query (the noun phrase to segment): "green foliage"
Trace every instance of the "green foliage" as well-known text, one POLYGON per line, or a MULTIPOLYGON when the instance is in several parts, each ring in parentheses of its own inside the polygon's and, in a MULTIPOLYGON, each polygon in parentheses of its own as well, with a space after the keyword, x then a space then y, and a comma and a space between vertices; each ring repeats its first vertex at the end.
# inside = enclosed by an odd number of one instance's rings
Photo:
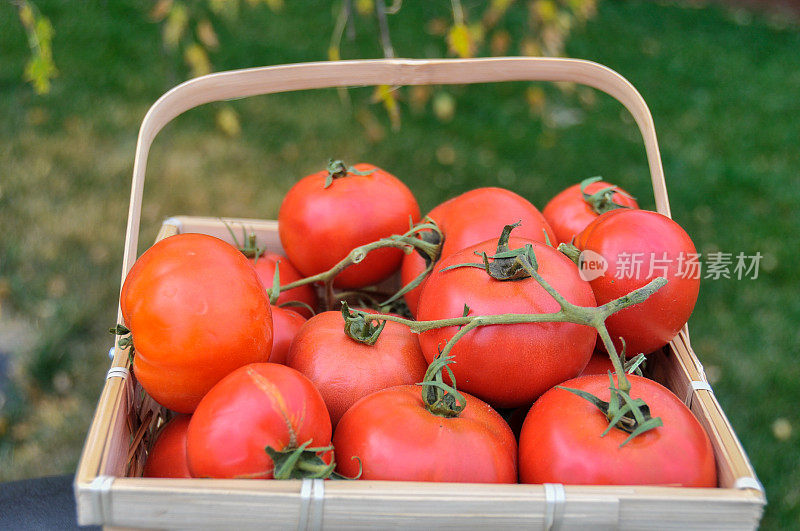
POLYGON ((18 0, 17 2, 20 20, 27 34, 31 54, 30 58, 25 66, 24 77, 27 82, 31 83, 36 93, 42 95, 49 93, 51 81, 58 73, 52 57, 52 42, 54 30, 50 20, 42 15, 34 3, 27 0, 18 0))
MULTIPOLYGON (((558 56, 563 54, 565 42, 572 30, 584 23, 596 13, 596 0, 493 0, 483 5, 472 5, 466 10, 460 0, 450 0, 451 12, 447 14, 441 7, 429 11, 423 25, 414 26, 417 33, 424 31, 443 39, 448 54, 463 58, 481 55, 505 56, 515 47, 524 55, 558 56), (511 27, 522 14, 526 22, 521 32, 511 32, 511 27), (520 5, 516 11, 511 9, 515 3, 520 5)), ((151 20, 160 24, 164 48, 171 54, 181 54, 191 77, 209 74, 213 69, 211 57, 221 46, 216 27, 234 28, 253 12, 268 10, 280 21, 284 5, 282 1, 256 0, 158 0, 149 13, 151 20)), ((389 15, 395 25, 408 23, 402 1, 397 0, 387 7, 384 0, 362 0, 353 4, 353 0, 340 0, 326 57, 333 61, 343 59, 342 41, 346 32, 350 41, 355 40, 356 24, 366 24, 365 34, 380 45, 383 57, 395 57, 396 53, 390 33, 389 15)), ((375 88, 367 103, 380 104, 389 118, 393 130, 399 129, 401 122, 401 102, 407 99, 402 88, 382 85, 375 88)), ((237 136, 240 131, 239 117, 230 106, 222 106, 215 117, 218 128, 230 136, 237 136)), ((456 109, 455 99, 441 88, 433 103, 435 112, 444 121, 451 119, 456 109)), ((362 104, 355 110, 366 132, 380 138, 383 134, 375 132, 374 115, 362 104)), ((546 98, 543 90, 531 87, 525 98, 534 113, 542 113, 546 98)), ((430 90, 412 89, 412 105, 424 107, 431 96, 430 90)), ((343 89, 341 94, 345 103, 350 101, 343 89)), ((413 55, 401 49, 399 55, 413 55)), ((222 46, 231 45, 223 41, 222 46)))

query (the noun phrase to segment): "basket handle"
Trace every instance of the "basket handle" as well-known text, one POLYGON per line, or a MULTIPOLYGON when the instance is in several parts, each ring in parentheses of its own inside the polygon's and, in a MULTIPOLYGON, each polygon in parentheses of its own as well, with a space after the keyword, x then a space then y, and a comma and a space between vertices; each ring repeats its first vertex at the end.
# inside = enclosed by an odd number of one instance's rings
POLYGON ((155 136, 171 120, 189 109, 211 102, 251 96, 298 90, 348 86, 393 85, 461 84, 508 81, 547 81, 580 83, 603 91, 621 102, 634 118, 643 137, 652 181, 657 211, 667 216, 671 216, 654 124, 649 109, 638 91, 623 77, 611 69, 591 61, 557 58, 510 57, 496 58, 416 60, 406 59, 386 59, 304 63, 221 72, 195 78, 173 88, 156 101, 147 113, 140 128, 135 156, 122 274, 123 282, 136 258, 143 189, 148 153, 155 136))

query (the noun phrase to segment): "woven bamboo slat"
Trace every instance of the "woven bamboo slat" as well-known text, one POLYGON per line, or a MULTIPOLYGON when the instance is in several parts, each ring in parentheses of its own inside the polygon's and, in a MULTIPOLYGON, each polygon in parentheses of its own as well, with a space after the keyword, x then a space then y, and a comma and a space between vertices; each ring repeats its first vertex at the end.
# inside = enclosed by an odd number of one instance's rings
MULTIPOLYGON (((688 329, 683 329, 667 348, 652 357, 650 376, 667 385, 689 405, 710 436, 718 465, 719 489, 690 489, 662 486, 477 485, 370 481, 338 482, 315 480, 292 481, 147 479, 138 477, 155 432, 169 414, 142 391, 132 375, 127 351, 118 345, 85 443, 74 484, 79 523, 132 528, 273 528, 277 529, 444 528, 570 528, 751 529, 757 527, 766 499, 749 461, 707 381, 701 365, 689 343, 688 329)), ((596 63, 570 59, 536 58, 492 58, 459 60, 375 60, 296 64, 219 73, 191 80, 166 93, 151 107, 141 126, 135 159, 122 276, 123 281, 135 258, 147 155, 156 134, 171 120, 186 110, 212 101, 293 90, 375 84, 403 85, 468 83, 525 80, 570 81, 598 88, 619 100, 632 113, 644 140, 658 212, 671 215, 654 126, 647 105, 635 89, 622 76, 596 63)), ((280 250, 276 221, 178 217, 164 222, 157 239, 184 232, 200 232, 233 241, 225 224, 245 226, 257 234, 259 243, 271 250, 280 250)))

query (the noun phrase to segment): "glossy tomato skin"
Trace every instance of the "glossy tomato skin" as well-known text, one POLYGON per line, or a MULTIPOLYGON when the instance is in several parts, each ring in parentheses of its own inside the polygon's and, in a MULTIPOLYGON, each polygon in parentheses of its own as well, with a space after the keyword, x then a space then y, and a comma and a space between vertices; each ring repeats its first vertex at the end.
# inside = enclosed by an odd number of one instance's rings
POLYGON ((121 295, 121 307, 126 324, 131 331, 135 349, 134 372, 144 389, 160 404, 176 412, 191 413, 208 390, 228 373, 246 364, 268 360, 272 346, 272 320, 269 302, 255 272, 241 252, 222 240, 202 234, 180 234, 162 240, 154 245, 139 258, 127 276, 121 295))
MULTIPOLYGON (((434 220, 446 236, 441 251, 440 260, 449 256, 465 248, 499 236, 506 225, 522 221, 521 225, 514 231, 515 236, 546 243, 545 232, 552 243, 556 243, 555 234, 542 214, 531 202, 515 193, 502 188, 486 187, 472 190, 448 200, 432 209, 427 216, 434 220)), ((404 256, 401 268, 401 280, 404 286, 425 270, 425 261, 417 252, 404 256)), ((412 313, 416 314, 421 287, 406 293, 405 299, 412 313)))
MULTIPOLYGON (((662 419, 663 425, 637 436, 624 446, 620 447, 629 434, 613 427, 605 437, 600 436, 609 424, 604 414, 588 401, 565 390, 552 389, 537 400, 526 417, 520 437, 520 482, 525 483, 551 483, 607 485, 664 485, 690 487, 717 487, 717 481, 714 455, 708 436, 691 412, 673 393, 654 381, 630 374, 631 397, 644 399, 650 407, 651 415, 662 419)), ((609 400, 609 380, 607 375, 589 375, 565 382, 563 386, 587 391, 604 400, 609 400)))
POLYGON ((357 474, 359 466, 356 456, 360 459, 363 469, 361 479, 375 480, 495 483, 514 483, 517 479, 517 445, 511 430, 499 414, 487 404, 464 392, 467 406, 457 417, 449 418, 435 416, 424 407, 420 386, 397 386, 368 395, 352 406, 342 417, 333 438, 338 472, 351 478, 357 474))
POLYGON ((321 396, 309 380, 294 369, 274 363, 259 363, 245 366, 231 373, 217 384, 203 399, 192 417, 188 430, 187 449, 189 467, 194 477, 233 478, 273 478, 273 464, 264 447, 270 446, 277 450, 284 450, 291 443, 290 425, 295 434, 297 446, 311 439, 311 447, 329 446, 332 430, 327 410, 321 396))
POLYGON ((157 436, 156 440, 148 456, 143 471, 143 477, 186 478, 192 477, 188 467, 186 451, 186 441, 189 422, 191 417, 187 415, 178 415, 162 426, 157 436))
MULTIPOLYGON (((405 233, 409 227, 409 220, 418 221, 420 217, 419 207, 410 190, 397 178, 385 171, 370 164, 355 164, 357 171, 373 171, 366 175, 351 174, 334 180, 328 188, 324 187, 327 170, 307 176, 294 185, 285 196, 278 215, 280 240, 290 261, 307 277, 329 269, 346 257, 353 248, 396 234, 405 233)), ((403 255, 401 249, 385 248, 372 252, 361 262, 348 268, 336 278, 335 283, 340 288, 358 288, 375 284, 387 278, 398 268, 403 255)))
POLYGON ((404 325, 393 322, 387 322, 376 343, 369 345, 352 340, 344 333, 344 321, 341 312, 329 311, 317 314, 303 326, 292 343, 286 363, 308 377, 322 394, 331 416, 331 422, 335 427, 346 410, 362 397, 385 388, 405 384, 415 384, 423 379, 428 366, 422 354, 417 336, 404 325))
POLYGON ((606 319, 606 325, 617 349, 621 349, 620 335, 626 341, 626 352, 629 357, 639 353, 647 354, 667 344, 687 322, 693 310, 699 293, 700 279, 681 271, 681 262, 696 253, 693 242, 684 230, 673 220, 655 212, 640 210, 614 210, 601 215, 576 237, 574 245, 582 251, 591 251, 604 257, 608 264, 606 273, 590 282, 599 306, 643 286, 656 277, 664 276, 668 283, 645 301, 622 310, 606 319), (641 269, 637 275, 633 265, 638 260, 641 269))
POLYGON ((288 353, 292 342, 299 331, 306 321, 306 318, 292 309, 275 306, 271 306, 273 321, 273 345, 271 354, 268 361, 274 363, 285 364, 288 353))
MULTIPOLYGON (((481 326, 469 332, 457 342, 450 352, 456 359, 451 366, 459 388, 476 395, 496 407, 509 408, 529 404, 550 387, 575 376, 585 367, 591 355, 597 336, 595 328, 576 324, 547 322, 481 326)), ((419 321, 461 317, 466 303, 470 315, 491 315, 507 313, 550 313, 559 311, 559 304, 532 278, 513 281, 499 281, 490 277, 481 269, 466 267, 442 271, 452 265, 480 261, 475 252, 494 254, 497 244, 496 239, 462 250, 439 262, 423 288, 418 313, 419 321)), ((534 247, 540 275, 570 302, 579 306, 594 307, 595 301, 589 284, 580 278, 576 265, 553 248, 537 242, 510 237, 510 249, 519 248, 529 243, 534 247)), ((458 330, 455 326, 420 333, 420 342, 425 357, 430 362, 458 330)))
MULTIPOLYGON (((587 226, 599 216, 585 200, 584 200, 580 182, 567 188, 551 199, 542 211, 544 216, 552 228, 559 243, 568 243, 587 226)), ((612 198, 613 202, 619 205, 633 209, 639 209, 637 201, 623 190, 619 189, 622 193, 614 192, 612 198)), ((604 181, 598 181, 588 185, 585 190, 590 195, 613 185, 604 181)))
MULTIPOLYGON (((286 257, 275 253, 264 253, 256 259, 251 257, 250 261, 253 265, 264 288, 268 290, 272 287, 276 265, 279 269, 279 275, 281 286, 305 278, 291 263, 286 257)), ((292 301, 298 301, 306 304, 313 309, 317 308, 317 297, 312 285, 308 284, 287 291, 281 292, 276 302, 277 306, 292 301)), ((313 314, 306 308, 298 306, 291 309, 308 318, 313 314)))

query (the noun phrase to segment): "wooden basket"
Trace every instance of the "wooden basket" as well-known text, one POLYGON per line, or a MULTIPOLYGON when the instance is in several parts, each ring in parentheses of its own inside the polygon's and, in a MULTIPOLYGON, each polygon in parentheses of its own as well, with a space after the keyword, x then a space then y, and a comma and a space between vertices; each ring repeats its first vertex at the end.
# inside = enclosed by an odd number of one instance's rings
MULTIPOLYGON (((571 528, 750 529, 757 527, 766 501, 763 490, 690 345, 686 327, 651 361, 652 375, 684 399, 709 434, 718 466, 719 488, 703 489, 645 486, 493 485, 373 481, 165 479, 138 478, 155 430, 167 412, 144 393, 132 374, 127 352, 116 343, 113 360, 81 457, 74 484, 79 524, 153 528, 274 528, 278 529, 435 528, 571 528)), ((604 66, 582 60, 547 58, 488 58, 457 60, 370 60, 296 64, 217 73, 191 80, 167 92, 150 109, 141 125, 136 152, 122 275, 123 282, 136 257, 144 177, 148 153, 155 135, 172 119, 187 110, 212 101, 304 89, 385 84, 390 85, 452 84, 509 81, 565 81, 585 84, 610 94, 630 111, 643 135, 658 213, 671 216, 652 116, 642 98, 627 80, 604 66)), ((185 217, 166 220, 157 238, 183 232, 201 232, 231 240, 220 219, 185 217)), ((247 224, 270 249, 281 249, 275 220, 228 220, 247 224)))

